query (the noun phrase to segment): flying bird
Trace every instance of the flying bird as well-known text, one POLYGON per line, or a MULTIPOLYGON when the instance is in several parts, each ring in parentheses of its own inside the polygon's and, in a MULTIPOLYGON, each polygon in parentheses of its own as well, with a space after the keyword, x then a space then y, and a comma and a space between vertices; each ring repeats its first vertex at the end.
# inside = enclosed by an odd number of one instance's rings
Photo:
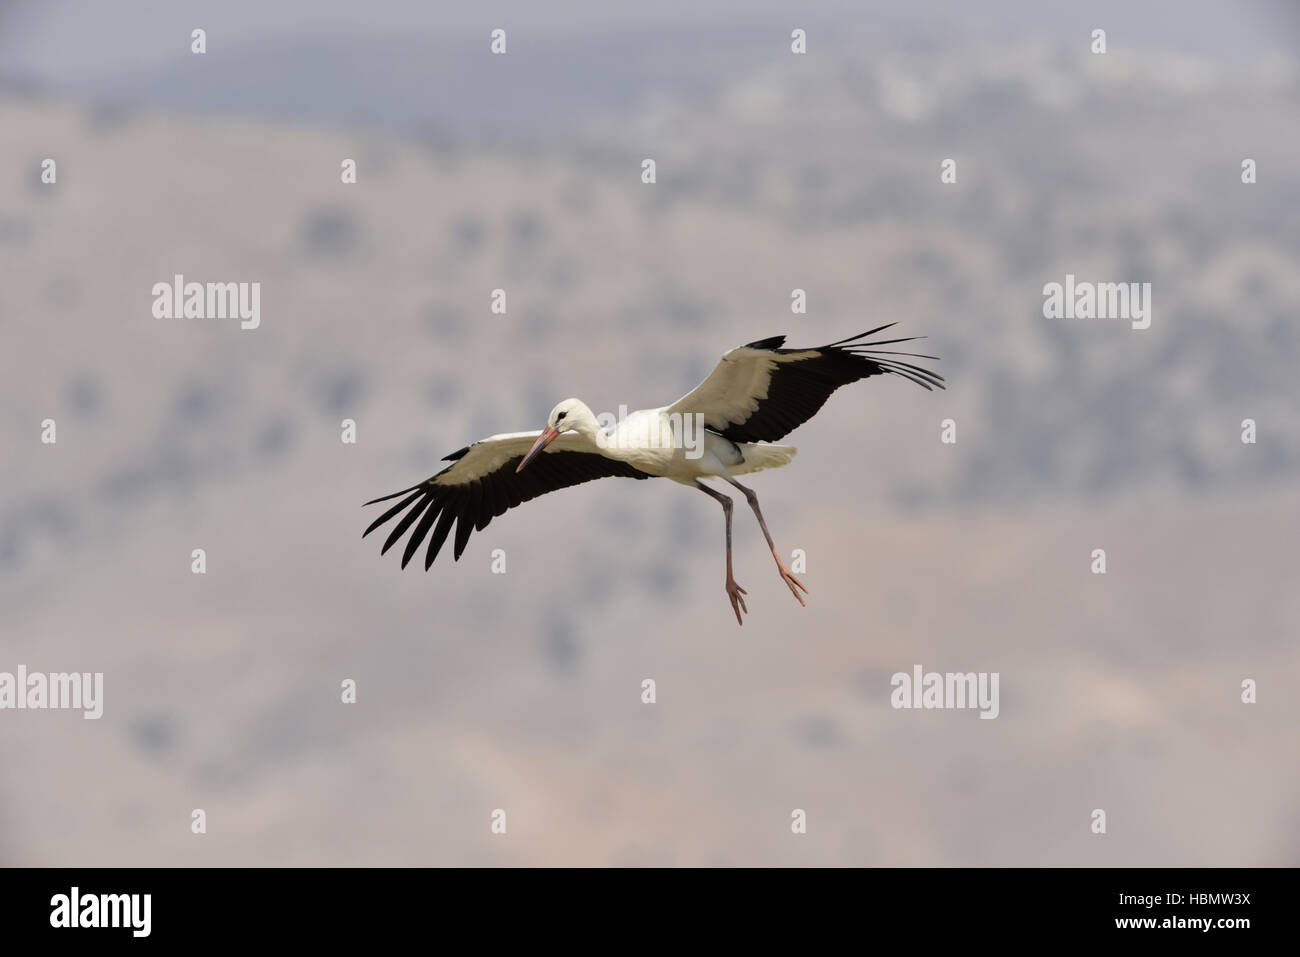
POLYGON ((383 555, 410 531, 401 557, 404 569, 427 539, 424 567, 430 568, 455 526, 454 559, 460 558, 473 531, 480 531, 510 508, 549 492, 605 477, 666 478, 698 489, 719 502, 724 512, 726 545, 726 591, 738 623, 743 624, 746 591, 734 579, 732 561, 732 499, 702 481, 717 478, 741 491, 754 513, 784 581, 802 606, 808 589, 783 563, 753 491, 735 477, 789 464, 797 449, 774 444, 815 415, 838 387, 875 375, 894 374, 928 389, 944 388, 942 376, 902 359, 934 359, 938 357, 879 348, 924 337, 863 341, 895 325, 891 323, 826 346, 804 349, 784 349, 785 335, 764 339, 730 350, 700 385, 667 407, 636 411, 605 428, 587 405, 572 397, 553 407, 544 430, 494 435, 445 456, 451 465, 417 485, 364 503, 368 505, 400 498, 367 527, 362 538, 400 515, 380 551, 383 555))

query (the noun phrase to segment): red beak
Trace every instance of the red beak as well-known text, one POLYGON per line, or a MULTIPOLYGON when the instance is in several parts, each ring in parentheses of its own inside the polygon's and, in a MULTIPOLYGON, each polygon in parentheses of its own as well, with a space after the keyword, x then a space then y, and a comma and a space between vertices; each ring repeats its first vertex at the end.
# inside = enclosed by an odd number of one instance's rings
POLYGON ((555 429, 548 426, 537 439, 527 454, 524 456, 516 470, 517 473, 522 471, 532 460, 536 456, 554 440, 560 433, 555 429))

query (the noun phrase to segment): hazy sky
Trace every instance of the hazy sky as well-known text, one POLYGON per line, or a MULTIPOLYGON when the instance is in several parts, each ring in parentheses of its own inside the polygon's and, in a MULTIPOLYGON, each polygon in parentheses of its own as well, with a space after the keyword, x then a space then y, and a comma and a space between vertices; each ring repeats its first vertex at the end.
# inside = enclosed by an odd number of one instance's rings
POLYGON ((435 42, 440 35, 504 25, 570 39, 585 33, 634 31, 653 26, 718 25, 788 20, 806 26, 864 23, 890 29, 892 36, 904 36, 909 28, 1009 35, 1106 28, 1116 44, 1126 37, 1171 48, 1230 52, 1292 46, 1300 19, 1296 4, 1280 0, 1244 0, 1234 3, 1205 0, 1098 0, 1087 3, 1045 3, 1038 0, 995 0, 979 3, 946 3, 933 0, 825 0, 794 4, 784 0, 731 0, 708 2, 661 0, 653 4, 608 3, 603 0, 551 0, 536 2, 431 3, 424 0, 379 0, 361 5, 348 0, 286 0, 274 3, 245 0, 177 4, 168 0, 141 0, 125 4, 76 1, 54 3, 13 0, 0 4, 0 63, 5 74, 74 86, 108 74, 156 66, 185 51, 189 29, 199 24, 212 35, 247 42, 287 39, 308 32, 345 37, 363 31, 426 34, 435 42))

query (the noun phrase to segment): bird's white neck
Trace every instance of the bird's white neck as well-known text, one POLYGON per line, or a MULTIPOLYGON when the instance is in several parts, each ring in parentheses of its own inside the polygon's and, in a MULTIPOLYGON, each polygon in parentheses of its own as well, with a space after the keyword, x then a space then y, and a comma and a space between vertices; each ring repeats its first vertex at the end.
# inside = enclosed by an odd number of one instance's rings
POLYGON ((580 405, 569 413, 564 424, 566 427, 565 431, 572 431, 583 437, 593 448, 601 444, 603 433, 598 421, 589 408, 584 405, 580 405))

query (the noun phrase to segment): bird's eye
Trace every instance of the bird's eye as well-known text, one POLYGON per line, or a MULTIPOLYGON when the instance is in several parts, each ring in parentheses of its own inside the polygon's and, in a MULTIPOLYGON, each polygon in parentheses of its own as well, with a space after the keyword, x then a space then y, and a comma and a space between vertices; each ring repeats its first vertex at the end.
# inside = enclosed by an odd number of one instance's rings
POLYGON ((557 422, 563 420, 568 412, 561 411, 557 416, 557 422))

